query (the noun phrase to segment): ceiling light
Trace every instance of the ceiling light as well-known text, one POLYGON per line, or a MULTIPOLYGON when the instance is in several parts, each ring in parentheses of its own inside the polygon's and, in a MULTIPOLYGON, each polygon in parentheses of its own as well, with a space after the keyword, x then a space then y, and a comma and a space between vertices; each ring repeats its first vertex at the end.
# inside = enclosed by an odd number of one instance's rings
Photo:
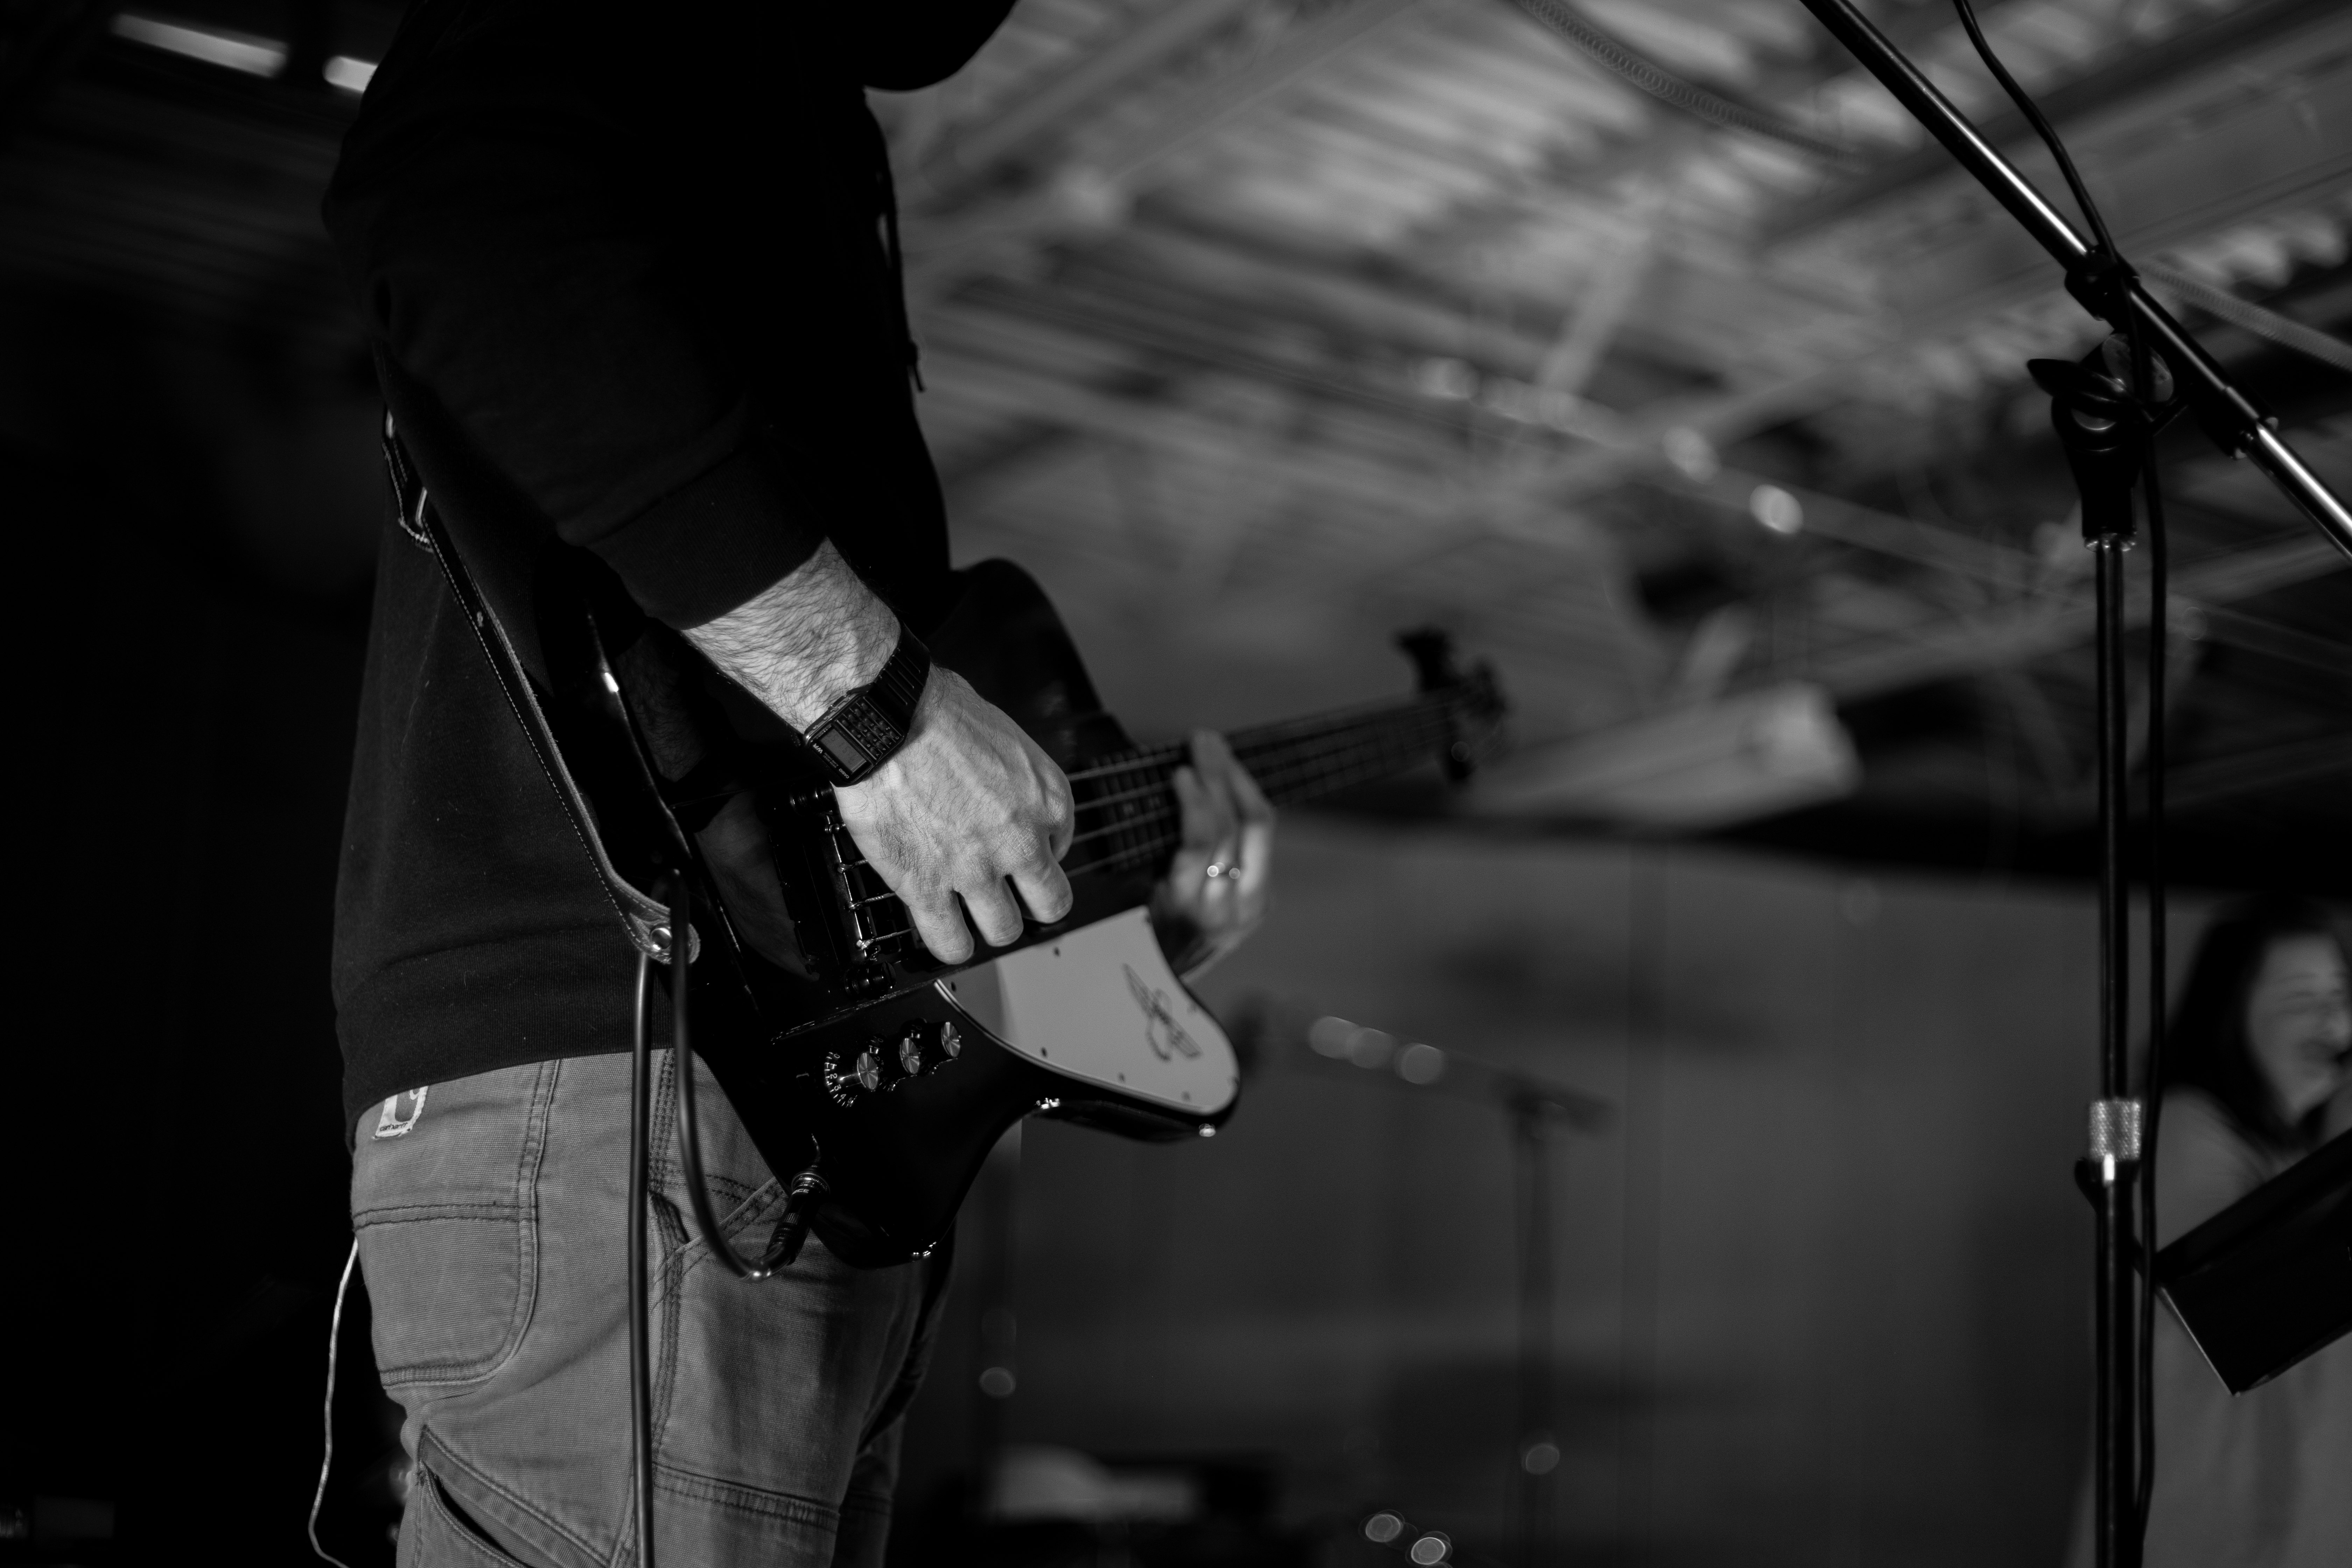
POLYGON ((1479 380, 1476 371, 1467 363, 1455 358, 1433 357, 1423 361, 1414 368, 1413 380, 1418 389, 1427 395, 1454 401, 1467 400, 1477 392, 1479 380))
POLYGON ((1719 458, 1713 445, 1703 433, 1687 426, 1677 426, 1667 430, 1660 440, 1665 458, 1685 479, 1696 484, 1705 484, 1716 478, 1720 469, 1719 458))
POLYGON ((377 62, 347 56, 331 57, 325 64, 322 73, 326 80, 335 88, 356 94, 364 92, 377 68, 377 62))
POLYGON ((1777 486, 1766 484, 1757 486, 1749 497, 1749 509, 1756 521, 1773 532, 1785 536, 1795 535, 1803 526, 1802 506, 1792 493, 1777 486))
POLYGON ((1358 1030, 1358 1025, 1332 1015, 1317 1018, 1307 1030, 1307 1039, 1310 1048, 1318 1055, 1334 1059, 1345 1059, 1349 1054, 1349 1045, 1358 1030))
POLYGON ((264 77, 276 77, 283 68, 288 54, 285 45, 279 41, 254 36, 194 26, 126 12, 116 16, 110 26, 115 35, 135 43, 241 72, 264 77))
POLYGON ((1481 773, 1471 787, 1471 805, 1484 816, 1599 819, 1639 826, 1698 830, 1765 816, 1849 795, 1861 780, 1859 759, 1826 691, 1809 683, 1791 682, 1673 710, 1547 747, 1533 748, 1481 773))
POLYGON ((1396 1059, 1395 1069, 1399 1077, 1410 1083, 1423 1087, 1433 1083, 1444 1075, 1447 1065, 1446 1054, 1440 1048, 1423 1042, 1407 1045, 1396 1059))

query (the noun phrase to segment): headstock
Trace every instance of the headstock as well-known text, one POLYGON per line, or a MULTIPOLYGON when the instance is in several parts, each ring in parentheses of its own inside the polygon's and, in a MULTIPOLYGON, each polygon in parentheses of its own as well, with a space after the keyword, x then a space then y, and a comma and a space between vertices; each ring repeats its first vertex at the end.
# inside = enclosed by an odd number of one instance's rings
POLYGON ((1422 627, 1401 633, 1395 641, 1415 666, 1419 688, 1423 693, 1446 699, 1449 738, 1442 763, 1449 782, 1461 783, 1498 749, 1504 741, 1507 708, 1491 664, 1482 660, 1465 671, 1457 664, 1451 635, 1437 627, 1422 627))

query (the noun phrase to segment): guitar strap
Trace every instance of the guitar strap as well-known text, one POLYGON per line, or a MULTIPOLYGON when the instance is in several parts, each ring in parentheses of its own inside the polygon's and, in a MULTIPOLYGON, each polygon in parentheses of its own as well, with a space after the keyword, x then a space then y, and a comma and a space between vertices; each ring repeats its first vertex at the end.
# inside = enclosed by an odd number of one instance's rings
POLYGON ((375 356, 387 403, 383 431, 383 446, 397 523, 406 537, 435 558, 504 697, 634 949, 657 963, 668 961, 670 928, 667 908, 635 886, 616 868, 603 842, 591 807, 566 764, 540 695, 516 644, 453 542, 440 510, 405 444, 396 411, 413 390, 380 349, 375 356))

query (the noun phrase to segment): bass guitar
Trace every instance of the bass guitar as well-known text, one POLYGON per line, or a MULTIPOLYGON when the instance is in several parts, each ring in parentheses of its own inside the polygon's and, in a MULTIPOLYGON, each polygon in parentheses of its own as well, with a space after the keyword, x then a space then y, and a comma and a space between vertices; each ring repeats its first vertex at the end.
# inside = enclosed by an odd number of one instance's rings
MULTIPOLYGON (((645 616, 594 555, 548 539, 523 556, 480 522, 442 514, 388 418, 384 441, 402 529, 437 561, 624 925, 639 952, 667 963, 672 937, 668 905, 686 879, 692 1039, 772 1170, 788 1179, 788 1217, 853 1265, 881 1266, 921 1255, 942 1240, 989 1150, 1013 1121, 1035 1112, 1150 1140, 1212 1135, 1235 1108, 1240 1071, 1231 1041, 1169 966, 1147 907, 1180 838, 1172 773, 1187 760, 1181 745, 1137 746, 1101 705, 1075 647, 1042 589, 1014 565, 992 561, 959 573, 961 595, 940 625, 919 628, 932 654, 1020 724, 1069 776, 1076 809, 1074 842, 1064 862, 1076 899, 1072 912, 961 967, 936 961, 842 823, 830 783, 790 729, 668 628, 645 616)), ((1419 691, 1408 698, 1234 732, 1233 750, 1276 805, 1300 802, 1435 759, 1453 778, 1465 777, 1497 733, 1502 707, 1490 670, 1456 670, 1442 634, 1420 631, 1399 639, 1418 668, 1419 691)))

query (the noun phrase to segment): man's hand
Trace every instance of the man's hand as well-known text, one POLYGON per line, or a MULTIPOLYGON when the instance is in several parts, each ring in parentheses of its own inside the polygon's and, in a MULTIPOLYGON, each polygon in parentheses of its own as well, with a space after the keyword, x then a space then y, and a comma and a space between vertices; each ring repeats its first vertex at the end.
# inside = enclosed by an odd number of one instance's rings
POLYGON ((1074 898, 1059 862, 1071 842, 1072 795, 1063 773, 1012 721, 949 669, 934 667, 908 742, 873 776, 835 792, 845 822, 874 868, 908 907, 924 944, 943 963, 961 963, 972 956, 971 939, 953 900, 960 894, 982 939, 1000 947, 1018 937, 1023 926, 1022 905, 1041 922, 1066 915, 1074 898))
MULTIPOLYGON (((873 775, 835 794, 846 825, 871 864, 907 905, 925 945, 944 963, 960 963, 973 956, 972 939, 953 900, 961 894, 982 938, 1001 946, 1021 931, 1021 902, 1041 922, 1060 919, 1074 900, 1058 862, 1070 842, 1073 815, 1069 785, 1059 770, 1013 721, 950 671, 934 667, 906 743, 873 775)), ((900 631, 897 618, 827 542, 806 562, 744 605, 684 634, 715 664, 803 734, 845 694, 875 679, 895 647, 900 631)))
POLYGON ((1276 813, 1221 735, 1202 730, 1191 738, 1192 766, 1179 768, 1172 778, 1181 811, 1181 843, 1152 901, 1155 922, 1171 949, 1171 961, 1187 974, 1197 973, 1239 945, 1264 917, 1268 901, 1276 813))

